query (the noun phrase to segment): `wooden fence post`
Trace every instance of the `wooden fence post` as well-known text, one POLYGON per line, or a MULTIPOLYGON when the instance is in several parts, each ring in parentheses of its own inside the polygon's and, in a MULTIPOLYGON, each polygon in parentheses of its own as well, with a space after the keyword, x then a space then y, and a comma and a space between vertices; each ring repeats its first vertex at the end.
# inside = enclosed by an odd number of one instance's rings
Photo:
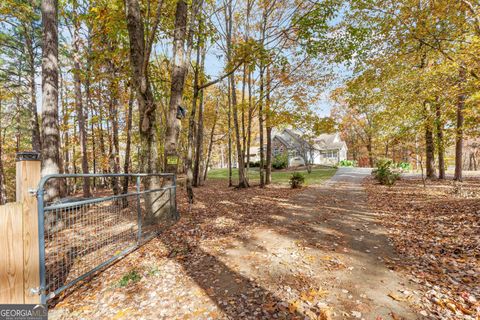
POLYGON ((24 304, 24 282, 23 229, 22 206, 20 203, 11 203, 0 206, 0 295, 0 304, 24 304))
POLYGON ((35 196, 37 187, 41 177, 41 163, 38 153, 27 152, 17 154, 16 171, 16 201, 22 204, 23 230, 23 255, 24 303, 29 304, 36 304, 40 303, 40 294, 32 292, 32 289, 40 289, 40 264, 39 257, 38 214, 37 199, 35 196))

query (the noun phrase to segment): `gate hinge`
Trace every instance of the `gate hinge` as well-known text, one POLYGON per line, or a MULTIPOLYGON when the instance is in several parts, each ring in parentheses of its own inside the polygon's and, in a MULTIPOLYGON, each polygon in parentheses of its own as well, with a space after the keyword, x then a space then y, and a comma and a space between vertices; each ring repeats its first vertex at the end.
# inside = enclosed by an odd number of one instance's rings
POLYGON ((37 189, 31 188, 30 189, 29 187, 28 192, 31 196, 35 196, 36 198, 37 194, 37 189))

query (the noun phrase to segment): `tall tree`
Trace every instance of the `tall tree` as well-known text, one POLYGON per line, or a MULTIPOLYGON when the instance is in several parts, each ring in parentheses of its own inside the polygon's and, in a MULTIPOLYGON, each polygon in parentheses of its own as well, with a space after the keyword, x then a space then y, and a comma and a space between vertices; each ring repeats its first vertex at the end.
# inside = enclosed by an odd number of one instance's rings
MULTIPOLYGON (((130 172, 131 151, 132 131, 132 124, 134 96, 134 90, 130 87, 130 93, 128 102, 128 106, 125 133, 127 141, 126 142, 125 152, 124 165, 123 167, 126 174, 130 172)), ((123 193, 128 193, 129 180, 129 176, 126 176, 123 183, 123 193)))
MULTIPOLYGON (((81 88, 82 85, 81 80, 81 76, 82 70, 80 58, 81 49, 80 40, 80 29, 81 23, 78 11, 78 4, 76 0, 73 0, 73 21, 74 25, 73 40, 73 55, 74 65, 73 76, 74 80, 75 102, 78 124, 78 128, 81 151, 81 158, 82 174, 89 174, 88 154, 87 143, 87 134, 85 116, 85 111, 83 105, 83 100, 81 88)), ((90 186, 90 178, 84 177, 82 186, 84 197, 91 197, 90 186)))
POLYGON ((200 66, 202 63, 200 60, 202 56, 200 52, 202 51, 200 43, 201 34, 198 34, 198 42, 196 52, 196 64, 194 68, 193 95, 192 102, 192 106, 189 119, 186 162, 185 164, 187 169, 186 183, 186 187, 189 203, 193 203, 194 198, 193 189, 193 181, 194 179, 192 167, 192 160, 194 144, 195 126, 195 120, 197 107, 197 103, 199 96, 200 92, 198 88, 199 84, 199 78, 201 70, 200 66))
MULTIPOLYGON (((58 60, 58 25, 57 18, 58 2, 55 0, 43 0, 41 5, 43 28, 43 39, 42 44, 43 48, 42 61, 42 146, 42 175, 55 174, 60 173, 60 142, 58 122, 58 75, 59 71, 58 60)), ((61 196, 60 191, 61 181, 55 179, 50 182, 46 188, 46 200, 55 200, 61 196)))
MULTIPOLYGON (((244 152, 242 146, 242 140, 240 137, 240 127, 238 117, 238 107, 236 87, 235 72, 232 72, 229 77, 229 83, 231 99, 232 111, 235 134, 235 139, 237 156, 238 176, 238 188, 244 188, 248 186, 245 176, 245 159, 244 152)), ((226 37, 227 53, 227 60, 229 65, 232 65, 232 51, 233 45, 232 36, 234 19, 233 18, 233 13, 232 0, 229 0, 225 10, 226 10, 226 25, 227 33, 226 37)))
POLYGON ((424 104, 424 110, 425 116, 424 120, 425 124, 424 123, 425 131, 425 138, 426 170, 426 177, 430 179, 436 178, 434 159, 435 149, 433 133, 433 120, 431 114, 431 108, 429 102, 425 101, 424 104))
POLYGON ((2 120, 1 122, 2 116, 2 99, 0 96, 0 205, 4 205, 7 201, 6 187, 5 180, 4 168, 3 159, 3 150, 4 142, 3 133, 2 120))
POLYGON ((151 28, 148 39, 145 39, 145 26, 140 5, 138 0, 126 0, 126 5, 127 27, 129 36, 130 50, 130 60, 133 76, 133 83, 136 90, 136 95, 140 117, 140 122, 139 126, 140 130, 140 171, 148 173, 158 172, 158 155, 156 137, 156 107, 149 77, 148 66, 153 43, 155 38, 155 34, 160 20, 160 15, 163 1, 159 1, 157 8, 157 14, 151 28))
MULTIPOLYGON (((204 125, 203 121, 204 115, 204 99, 205 89, 201 89, 200 96, 198 115, 198 120, 196 133, 195 144, 195 154, 193 176, 193 185, 197 187, 201 185, 202 181, 202 175, 200 171, 200 164, 203 157, 203 145, 204 125)), ((206 49, 204 45, 202 48, 202 54, 200 66, 202 73, 204 72, 205 65, 206 49)))
POLYGON ((218 117, 219 101, 217 97, 215 111, 212 127, 211 129, 209 143, 208 148, 203 177, 203 180, 206 181, 208 172, 209 165, 211 157, 213 146, 214 140, 215 130, 217 123, 218 117))
MULTIPOLYGON (((134 86, 136 90, 136 95, 139 112, 140 146, 139 155, 139 171, 146 173, 155 173, 159 171, 156 129, 156 107, 149 77, 149 71, 148 67, 152 48, 158 26, 160 22, 160 16, 162 8, 162 1, 158 2, 155 18, 148 33, 148 38, 145 38, 145 26, 140 5, 138 0, 126 0, 126 5, 127 27, 129 36, 130 50, 130 61, 132 72, 132 78, 134 86)), ((150 193, 145 197, 147 213, 147 223, 154 223, 158 220, 169 220, 170 209, 162 204, 167 201, 167 199, 162 200, 158 199, 158 194, 150 193)), ((145 187, 149 189, 158 189, 161 183, 157 177, 147 177, 142 180, 145 187)))
MULTIPOLYGON (((37 62, 36 64, 37 56, 36 50, 37 44, 37 19, 35 15, 30 17, 31 21, 23 21, 22 26, 25 40, 25 44, 28 61, 29 77, 28 81, 30 86, 30 116, 32 143, 32 149, 41 152, 41 138, 38 115, 37 109, 36 90, 36 70, 37 62)), ((37 7, 37 3, 32 3, 34 9, 34 13, 36 14, 37 7)))
POLYGON ((185 42, 187 34, 187 12, 188 7, 186 1, 180 0, 177 3, 175 15, 175 24, 173 44, 173 50, 171 79, 170 98, 167 116, 165 143, 164 145, 165 153, 164 167, 166 172, 176 173, 177 171, 179 158, 178 153, 178 142, 181 124, 177 116, 179 109, 184 108, 182 99, 187 71, 186 55, 185 48, 185 42))
POLYGON ((440 103, 439 105, 438 100, 435 104, 436 114, 436 124, 437 142, 438 164, 439 173, 438 178, 441 179, 445 179, 445 149, 444 144, 445 146, 444 135, 444 124, 442 118, 442 113, 440 103))
POLYGON ((457 105, 456 116, 456 128, 455 151, 455 165, 454 180, 462 181, 463 153, 463 142, 464 112, 464 108, 466 97, 464 90, 464 84, 466 75, 466 71, 463 66, 459 68, 459 92, 457 105))
POLYGON ((265 116, 266 138, 266 148, 265 181, 266 186, 271 183, 272 161, 272 133, 271 112, 272 114, 271 105, 271 84, 270 67, 267 66, 267 84, 266 88, 267 90, 265 100, 266 101, 265 106, 265 116))

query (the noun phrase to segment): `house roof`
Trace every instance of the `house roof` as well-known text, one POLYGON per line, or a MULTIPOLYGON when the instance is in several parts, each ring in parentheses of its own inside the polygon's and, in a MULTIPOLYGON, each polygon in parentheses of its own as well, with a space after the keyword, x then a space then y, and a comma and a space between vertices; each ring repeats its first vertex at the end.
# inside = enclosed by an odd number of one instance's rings
POLYGON ((290 129, 284 129, 283 131, 279 132, 275 132, 274 131, 273 136, 277 139, 289 149, 298 149, 304 147, 307 143, 306 141, 301 138, 300 134, 290 129))
POLYGON ((341 140, 340 136, 337 132, 332 134, 321 134, 318 138, 314 139, 314 143, 315 147, 316 148, 320 150, 330 150, 341 149, 347 144, 342 140, 341 140))
MULTIPOLYGON (((303 148, 307 145, 312 145, 308 142, 302 138, 302 134, 300 131, 289 129, 285 129, 280 132, 274 132, 272 135, 288 148, 291 149, 296 149, 303 148)), ((321 134, 317 137, 313 139, 313 148, 320 150, 338 150, 343 148, 346 144, 340 137, 340 136, 337 132, 332 134, 321 134)))

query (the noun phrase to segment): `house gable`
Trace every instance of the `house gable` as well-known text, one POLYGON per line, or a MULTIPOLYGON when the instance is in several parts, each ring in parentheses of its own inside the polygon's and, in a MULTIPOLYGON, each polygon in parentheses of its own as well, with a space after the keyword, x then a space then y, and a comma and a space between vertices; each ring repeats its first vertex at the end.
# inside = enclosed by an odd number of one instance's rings
POLYGON ((314 164, 323 164, 332 165, 337 163, 342 160, 346 159, 347 151, 346 143, 342 140, 339 133, 327 134, 322 134, 313 139, 313 143, 307 141, 302 138, 301 133, 297 133, 295 130, 285 129, 280 132, 274 133, 272 141, 273 153, 274 156, 280 153, 288 152, 290 156, 307 149, 311 150, 314 164))
POLYGON ((287 152, 288 152, 291 148, 285 140, 278 136, 274 136, 274 137, 272 140, 272 152, 273 156, 287 152))

